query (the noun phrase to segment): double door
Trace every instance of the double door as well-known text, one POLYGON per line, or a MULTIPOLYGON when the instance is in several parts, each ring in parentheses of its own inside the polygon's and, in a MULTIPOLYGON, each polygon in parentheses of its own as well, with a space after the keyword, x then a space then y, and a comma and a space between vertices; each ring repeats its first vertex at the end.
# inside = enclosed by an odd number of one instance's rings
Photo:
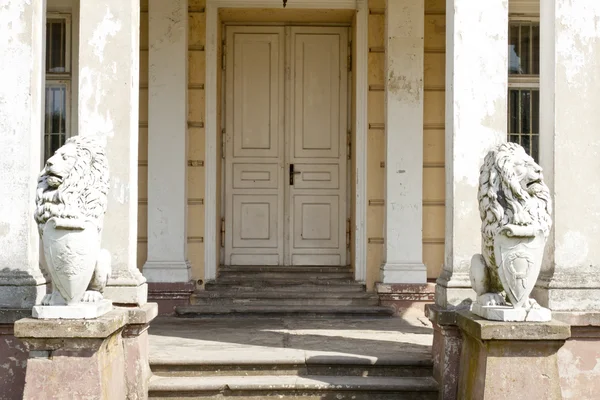
POLYGON ((224 149, 225 157, 225 265, 346 265, 347 253, 346 185, 347 167, 347 82, 348 28, 329 27, 227 26, 225 34, 225 80, 226 84, 224 149))

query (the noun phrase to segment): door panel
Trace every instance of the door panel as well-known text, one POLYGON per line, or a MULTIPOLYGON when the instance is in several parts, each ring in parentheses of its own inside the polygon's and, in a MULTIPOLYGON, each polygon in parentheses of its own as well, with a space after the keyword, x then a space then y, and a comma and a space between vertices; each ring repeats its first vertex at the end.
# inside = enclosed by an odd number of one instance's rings
POLYGON ((226 210, 225 263, 229 265, 278 265, 283 263, 284 245, 283 237, 284 221, 284 175, 282 171, 284 159, 284 29, 280 27, 227 27, 226 76, 227 87, 226 96, 225 174, 226 210))
POLYGON ((347 57, 347 30, 343 28, 322 28, 292 27, 288 56, 290 62, 290 103, 288 108, 290 133, 288 161, 294 164, 294 184, 289 186, 290 222, 290 238, 285 260, 293 265, 346 265, 346 148, 347 122, 347 74, 345 61, 347 57))

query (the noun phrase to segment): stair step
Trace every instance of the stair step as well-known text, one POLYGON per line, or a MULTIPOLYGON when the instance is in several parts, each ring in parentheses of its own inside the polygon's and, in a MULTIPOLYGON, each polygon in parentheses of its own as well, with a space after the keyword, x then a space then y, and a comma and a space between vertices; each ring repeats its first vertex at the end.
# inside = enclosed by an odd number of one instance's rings
POLYGON ((218 282, 207 282, 205 285, 205 291, 218 291, 222 290, 239 291, 255 291, 258 289, 265 289, 274 292, 283 292, 287 293, 298 292, 304 293, 311 292, 323 292, 325 291, 333 293, 352 292, 364 292, 365 286, 357 282, 345 283, 329 283, 321 282, 317 283, 311 282, 312 283, 303 282, 299 283, 295 281, 287 284, 279 283, 270 284, 265 282, 259 282, 245 281, 234 284, 217 281, 218 282))
POLYGON ((235 376, 287 375, 304 376, 355 376, 422 377, 431 377, 433 372, 433 364, 431 360, 405 358, 391 362, 361 363, 347 357, 330 355, 305 361, 274 359, 268 360, 254 359, 233 360, 234 356, 226 361, 220 360, 177 360, 172 358, 164 359, 150 359, 150 366, 154 375, 168 377, 235 376))
POLYGON ((304 272, 309 273, 330 273, 343 272, 352 274, 352 269, 347 266, 221 266, 219 269, 219 273, 226 272, 240 272, 244 273, 267 272, 277 272, 288 273, 286 272, 300 273, 304 272))
POLYGON ((218 281, 242 279, 261 280, 296 280, 305 281, 317 279, 320 280, 337 280, 352 281, 352 274, 348 272, 266 272, 239 272, 221 271, 217 279, 218 281))
POLYGON ((285 286, 310 285, 328 286, 335 285, 358 285, 362 287, 363 286, 350 279, 346 278, 328 278, 322 279, 319 277, 309 277, 297 279, 293 278, 277 278, 267 277, 256 279, 250 279, 242 277, 230 278, 226 277, 224 278, 220 278, 215 282, 218 284, 232 286, 257 286, 261 287, 278 286, 276 287, 285 286))
POLYGON ((246 315, 261 316, 290 316, 295 315, 328 317, 332 318, 337 317, 388 317, 394 314, 393 308, 381 306, 319 306, 315 305, 299 306, 290 305, 286 306, 270 305, 233 305, 201 305, 179 306, 175 309, 177 315, 184 317, 217 316, 246 315))
POLYGON ((265 376, 223 376, 201 377, 165 377, 153 376, 149 383, 149 398, 228 398, 260 399, 266 397, 276 396, 280 399, 290 398, 315 399, 329 398, 366 400, 367 399, 381 400, 386 399, 409 399, 416 400, 437 398, 438 387, 436 382, 430 377, 375 377, 321 376, 317 375, 301 377, 295 376, 269 375, 265 376))
POLYGON ((273 292, 261 290, 262 291, 238 291, 225 290, 221 291, 203 291, 194 293, 190 300, 192 304, 242 304, 265 305, 327 305, 332 306, 355 305, 362 305, 366 306, 379 304, 379 297, 373 293, 351 292, 341 293, 319 292, 308 293, 300 292, 273 292))

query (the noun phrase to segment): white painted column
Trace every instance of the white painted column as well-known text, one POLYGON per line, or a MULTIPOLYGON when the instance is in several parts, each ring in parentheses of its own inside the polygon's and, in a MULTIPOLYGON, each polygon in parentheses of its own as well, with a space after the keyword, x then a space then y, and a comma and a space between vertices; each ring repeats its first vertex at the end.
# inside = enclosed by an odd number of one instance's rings
POLYGON ((436 304, 446 308, 456 306, 475 296, 469 279, 470 262, 473 255, 481 252, 481 222, 479 214, 477 193, 480 169, 485 155, 491 147, 506 140, 507 123, 508 35, 508 0, 447 0, 446 13, 446 168, 446 212, 445 261, 443 271, 436 284, 436 304))
POLYGON ((386 17, 386 83, 385 87, 386 109, 386 160, 385 201, 386 205, 384 262, 381 268, 381 282, 386 283, 425 283, 427 278, 426 268, 423 263, 422 244, 423 146, 423 108, 424 38, 424 0, 396 0, 387 2, 386 17))
POLYGON ((79 83, 79 135, 104 135, 107 139, 107 151, 109 162, 111 183, 108 207, 104 223, 102 245, 111 252, 113 273, 105 292, 106 297, 117 303, 143 305, 147 299, 147 285, 136 264, 137 240, 138 172, 139 55, 140 0, 80 0, 79 83))
POLYGON ((42 129, 42 101, 44 94, 44 56, 45 0, 36 0, 25 2, 21 0, 4 0, 0 8, 0 69, 3 78, 0 87, 0 168, 0 271, 0 308, 17 309, 30 309, 33 305, 38 304, 46 293, 46 279, 39 268, 39 238, 34 218, 37 177, 41 169, 42 129))
POLYGON ((600 98, 600 27, 597 22, 600 17, 600 3, 596 0, 543 0, 541 4, 541 83, 540 162, 554 198, 553 232, 547 244, 548 264, 549 268, 543 272, 534 293, 535 298, 543 305, 553 310, 570 311, 588 311, 600 309, 600 155, 600 114, 598 110, 600 98))
POLYGON ((148 164, 148 257, 143 269, 144 275, 150 282, 189 282, 189 264, 186 258, 187 237, 186 220, 187 205, 186 184, 187 149, 187 18, 188 0, 149 0, 149 99, 148 164))

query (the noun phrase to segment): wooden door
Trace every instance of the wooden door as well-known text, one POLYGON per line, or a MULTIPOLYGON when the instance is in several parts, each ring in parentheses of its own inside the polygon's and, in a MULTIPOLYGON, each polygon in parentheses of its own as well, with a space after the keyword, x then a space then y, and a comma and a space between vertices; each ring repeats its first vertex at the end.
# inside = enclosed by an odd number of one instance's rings
POLYGON ((244 27, 232 26, 226 28, 226 61, 225 200, 226 206, 225 265, 346 265, 346 220, 347 60, 347 28, 301 27, 244 27))

